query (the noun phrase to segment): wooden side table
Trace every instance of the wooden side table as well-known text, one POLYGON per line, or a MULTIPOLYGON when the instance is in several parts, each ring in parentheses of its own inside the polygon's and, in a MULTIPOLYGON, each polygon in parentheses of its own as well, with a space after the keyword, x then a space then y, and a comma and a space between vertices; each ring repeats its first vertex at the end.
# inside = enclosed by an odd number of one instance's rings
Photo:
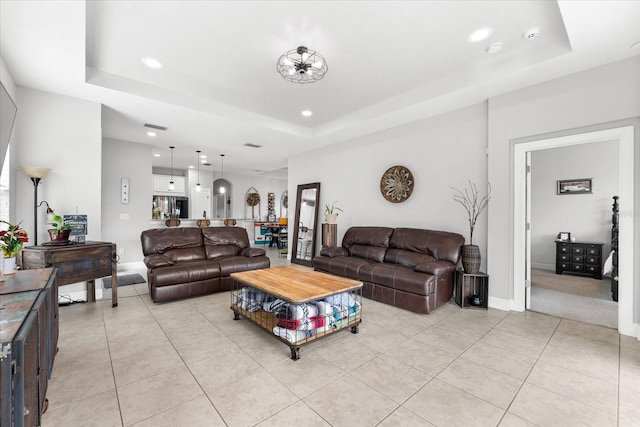
POLYGON ((488 308, 488 296, 489 276, 486 274, 481 272, 477 273, 465 273, 461 270, 457 270, 455 276, 455 301, 461 308, 488 308), (475 306, 472 302, 472 295, 480 296, 480 304, 475 306))
POLYGON ((53 267, 58 268, 56 286, 58 286, 87 281, 87 300, 95 303, 95 280, 102 277, 111 276, 112 288, 112 307, 116 307, 118 303, 117 298, 117 259, 116 244, 108 242, 88 242, 58 246, 50 246, 44 245, 24 247, 20 253, 21 269, 27 269, 53 267))

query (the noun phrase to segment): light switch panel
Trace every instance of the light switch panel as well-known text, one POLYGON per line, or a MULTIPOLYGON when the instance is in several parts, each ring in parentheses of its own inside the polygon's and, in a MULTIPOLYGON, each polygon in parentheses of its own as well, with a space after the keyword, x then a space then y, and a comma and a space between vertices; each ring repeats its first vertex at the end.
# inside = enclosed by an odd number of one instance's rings
POLYGON ((121 181, 121 203, 124 204, 128 204, 129 202, 129 179, 127 178, 122 178, 121 181))

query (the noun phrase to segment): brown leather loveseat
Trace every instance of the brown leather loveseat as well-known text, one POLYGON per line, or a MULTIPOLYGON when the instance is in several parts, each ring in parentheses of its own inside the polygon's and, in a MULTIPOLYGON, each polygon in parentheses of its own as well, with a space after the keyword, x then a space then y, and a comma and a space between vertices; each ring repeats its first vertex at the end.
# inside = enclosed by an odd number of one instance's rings
POLYGON ((463 236, 449 232, 407 228, 369 227, 352 227, 345 233, 341 247, 323 248, 320 255, 313 259, 313 266, 315 270, 363 281, 363 296, 415 312, 428 313, 449 301, 453 295, 454 275, 464 241, 463 236))
POLYGON ((146 230, 141 233, 142 250, 145 256, 144 262, 147 267, 147 280, 151 297, 155 303, 224 291, 233 289, 230 273, 271 267, 264 249, 250 247, 247 231, 240 227, 173 227, 146 230))

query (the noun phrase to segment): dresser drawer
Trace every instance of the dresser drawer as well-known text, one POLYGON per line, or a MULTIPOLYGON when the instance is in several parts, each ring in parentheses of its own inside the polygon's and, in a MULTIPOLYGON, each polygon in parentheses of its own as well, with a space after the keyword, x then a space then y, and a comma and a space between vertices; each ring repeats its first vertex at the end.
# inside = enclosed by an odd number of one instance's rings
POLYGON ((571 249, 571 253, 574 254, 583 254, 585 253, 585 249, 583 246, 573 245, 571 249))
POLYGON ((600 263, 600 257, 598 256, 593 256, 587 255, 586 258, 586 263, 589 264, 595 264, 599 265, 600 263))
POLYGON ((596 246, 590 246, 586 248, 586 252, 588 256, 589 255, 600 256, 601 255, 600 250, 601 252, 601 248, 596 246))
POLYGON ((557 244, 557 252, 560 253, 568 253, 570 252, 570 248, 568 244, 557 244))
POLYGON ((581 272, 585 271, 585 267, 584 264, 571 264, 571 271, 577 272, 581 272))
POLYGON ((598 265, 592 265, 588 264, 586 265, 585 266, 585 271, 586 271, 592 274, 600 274, 600 266, 598 265))
POLYGON ((558 254, 558 255, 557 259, 562 262, 569 262, 571 258, 572 257, 568 254, 558 254))
POLYGON ((571 258, 571 262, 576 263, 583 263, 584 261, 584 256, 580 255, 572 255, 571 258))

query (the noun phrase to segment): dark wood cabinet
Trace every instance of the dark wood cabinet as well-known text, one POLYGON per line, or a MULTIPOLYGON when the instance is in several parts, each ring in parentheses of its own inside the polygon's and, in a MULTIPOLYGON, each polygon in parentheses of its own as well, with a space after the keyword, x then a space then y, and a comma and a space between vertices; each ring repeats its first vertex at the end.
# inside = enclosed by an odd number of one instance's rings
POLYGON ((46 395, 48 380, 51 376, 58 341, 58 312, 54 270, 50 268, 28 271, 19 271, 15 276, 10 276, 0 288, 0 308, 2 315, 0 326, 0 425, 10 427, 33 426, 41 425, 41 414, 47 407, 46 395))
POLYGON ((54 267, 58 269, 56 284, 59 286, 86 281, 87 285, 87 301, 95 301, 95 280, 102 277, 111 276, 112 286, 112 306, 117 307, 117 263, 116 244, 107 242, 87 242, 76 244, 57 246, 47 246, 43 245, 24 247, 21 252, 20 264, 23 269, 54 267))
POLYGON ((589 276, 599 280, 602 280, 602 259, 603 243, 577 242, 560 242, 556 241, 556 274, 568 273, 589 276))

